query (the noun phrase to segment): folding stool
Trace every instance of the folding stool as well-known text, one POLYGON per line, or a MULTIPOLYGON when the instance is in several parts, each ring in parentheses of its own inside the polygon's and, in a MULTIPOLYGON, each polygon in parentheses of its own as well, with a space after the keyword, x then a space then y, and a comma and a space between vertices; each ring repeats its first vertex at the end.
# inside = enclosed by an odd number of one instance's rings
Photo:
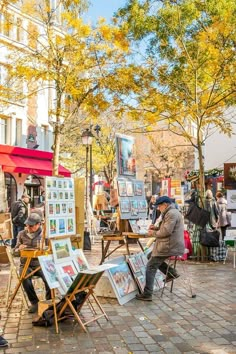
MULTIPOLYGON (((188 288, 190 292, 191 298, 195 298, 197 294, 193 294, 190 277, 187 271, 187 262, 186 264, 187 259, 187 255, 189 252, 188 248, 187 250, 186 248, 183 255, 175 256, 171 256, 168 258, 167 269, 166 275, 163 281, 163 286, 161 294, 161 298, 162 297, 166 286, 167 281, 166 283, 167 276, 170 266, 172 266, 175 270, 178 260, 179 262, 178 264, 181 264, 183 272, 183 274, 181 274, 181 279, 183 275, 186 291, 188 286, 188 288)), ((173 290, 174 281, 179 278, 173 278, 173 280, 171 280, 171 285, 170 290, 171 294, 173 290)))

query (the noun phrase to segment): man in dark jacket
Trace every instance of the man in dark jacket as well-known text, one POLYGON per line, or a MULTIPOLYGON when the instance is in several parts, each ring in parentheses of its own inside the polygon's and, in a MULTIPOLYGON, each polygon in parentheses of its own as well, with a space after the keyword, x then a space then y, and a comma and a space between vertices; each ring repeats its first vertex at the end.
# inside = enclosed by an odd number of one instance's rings
POLYGON ((12 204, 11 209, 11 215, 13 226, 13 237, 11 245, 11 248, 15 248, 15 247, 17 240, 17 236, 20 231, 24 230, 25 224, 25 222, 28 216, 28 204, 30 200, 30 196, 26 195, 28 194, 23 194, 21 198, 12 204))
MULTIPOLYGON (((36 213, 31 213, 25 222, 26 226, 25 230, 19 232, 15 249, 15 252, 18 252, 24 249, 31 248, 37 248, 42 236, 41 219, 40 215, 36 213)), ((33 313, 37 312, 39 299, 38 298, 33 285, 31 277, 23 280, 23 286, 31 304, 28 312, 33 313)), ((45 285, 46 291, 46 298, 47 300, 51 299, 51 291, 48 285, 43 273, 41 269, 34 273, 34 275, 41 277, 45 285)), ((26 274, 30 273, 38 267, 40 266, 38 258, 32 258, 30 263, 26 274)), ((22 272, 23 268, 26 261, 26 257, 20 257, 20 275, 22 272)))
POLYGON ((137 300, 152 301, 153 287, 156 273, 159 268, 166 276, 166 281, 170 281, 179 276, 174 268, 169 267, 168 274, 166 274, 168 265, 164 262, 168 257, 173 256, 183 255, 185 247, 184 244, 184 224, 182 215, 172 202, 170 198, 166 196, 162 196, 155 202, 162 215, 162 220, 160 225, 158 228, 151 224, 148 234, 156 239, 150 258, 147 264, 146 273, 146 283, 143 294, 137 294, 136 296, 137 300))

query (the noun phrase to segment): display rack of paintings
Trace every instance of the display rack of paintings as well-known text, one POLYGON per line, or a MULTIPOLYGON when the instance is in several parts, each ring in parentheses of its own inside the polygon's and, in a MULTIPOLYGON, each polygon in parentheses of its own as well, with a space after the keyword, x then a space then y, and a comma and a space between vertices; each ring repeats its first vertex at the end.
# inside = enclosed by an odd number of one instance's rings
POLYGON ((118 192, 118 196, 120 208, 121 219, 145 219, 147 215, 147 204, 144 191, 144 182, 136 180, 128 180, 123 178, 117 180, 118 192))
POLYGON ((38 257, 40 264, 42 270, 49 285, 50 289, 57 289, 61 295, 65 295, 73 285, 75 288, 79 273, 87 274, 94 274, 105 271, 110 268, 115 266, 115 264, 110 264, 102 265, 94 267, 90 267, 84 254, 82 249, 77 249, 73 250, 72 247, 70 237, 65 238, 60 238, 51 239, 52 254, 38 257))
MULTIPOLYGON (((135 254, 128 257, 127 261, 132 272, 134 278, 137 284, 140 291, 142 292, 144 291, 146 276, 146 267, 148 260, 146 254, 142 252, 135 254)), ((154 291, 158 290, 162 288, 163 288, 163 274, 158 270, 156 274, 154 286, 154 291)))
POLYGON ((72 178, 46 177, 45 192, 46 196, 45 203, 45 212, 47 221, 47 234, 49 238, 60 236, 71 235, 75 235, 76 231, 75 222, 75 201, 74 186, 74 182, 72 178))

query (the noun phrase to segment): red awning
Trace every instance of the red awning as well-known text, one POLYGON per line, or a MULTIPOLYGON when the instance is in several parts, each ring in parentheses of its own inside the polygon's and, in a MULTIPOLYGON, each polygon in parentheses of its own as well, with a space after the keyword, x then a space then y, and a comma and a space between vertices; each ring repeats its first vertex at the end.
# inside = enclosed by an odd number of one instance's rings
MULTIPOLYGON (((49 152, 42 151, 22 148, 12 146, 4 145, 0 145, 0 164, 4 172, 13 173, 11 172, 19 173, 40 175, 47 176, 52 176, 52 162, 53 154, 49 152)), ((71 175, 70 171, 63 167, 64 166, 59 165, 59 175, 62 175, 66 177, 70 177, 71 175)))
POLYGON ((104 187, 105 188, 110 188, 110 184, 105 181, 98 181, 92 184, 92 190, 96 189, 95 188, 95 186, 100 185, 104 187))

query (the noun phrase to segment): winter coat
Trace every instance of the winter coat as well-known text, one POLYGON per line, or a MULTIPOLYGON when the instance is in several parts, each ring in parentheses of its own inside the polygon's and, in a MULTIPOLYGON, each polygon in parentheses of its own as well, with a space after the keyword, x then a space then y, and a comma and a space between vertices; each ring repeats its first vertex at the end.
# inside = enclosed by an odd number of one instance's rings
POLYGON ((219 211, 218 206, 214 198, 207 198, 206 196, 205 203, 205 209, 210 212, 210 223, 209 221, 210 226, 214 229, 218 227, 219 211))
POLYGON ((28 216, 28 208, 27 204, 22 200, 20 199, 13 203, 13 204, 11 208, 11 216, 13 224, 17 225, 18 226, 24 226, 24 222, 25 222, 28 216))
POLYGON ((219 218, 218 223, 219 221, 219 226, 222 227, 227 226, 229 224, 227 216, 227 200, 223 197, 219 197, 221 198, 217 198, 217 204, 219 211, 219 218))
POLYGON ((180 212, 176 209, 174 205, 169 205, 162 214, 162 221, 159 230, 153 232, 153 235, 156 239, 152 252, 152 256, 174 256, 183 255, 185 250, 184 239, 184 227, 183 218, 180 212))
MULTIPOLYGON (((29 233, 26 229, 22 231, 20 231, 17 238, 17 242, 15 247, 14 250, 15 253, 19 252, 19 246, 22 245, 22 244, 27 246, 27 248, 35 248, 36 250, 38 243, 38 241, 40 241, 42 237, 42 229, 40 226, 39 229, 35 232, 33 233, 29 233)), ((39 265, 39 263, 38 258, 32 258, 30 263, 30 267, 38 267, 39 265)), ((23 257, 22 258, 21 256, 20 261, 22 267, 25 263, 27 258, 23 257)))

